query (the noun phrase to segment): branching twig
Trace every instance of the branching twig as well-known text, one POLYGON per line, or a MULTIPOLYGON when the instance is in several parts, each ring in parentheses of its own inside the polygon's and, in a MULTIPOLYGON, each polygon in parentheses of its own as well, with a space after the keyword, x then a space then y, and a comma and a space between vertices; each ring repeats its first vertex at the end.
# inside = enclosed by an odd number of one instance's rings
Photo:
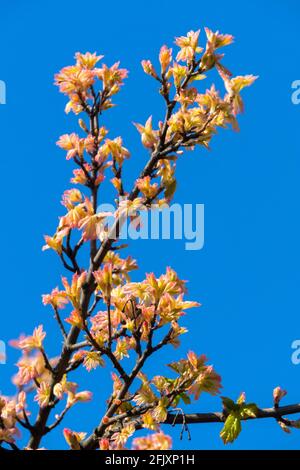
POLYGON ((66 340, 67 338, 67 334, 64 326, 59 313, 58 308, 55 307, 54 310, 55 315, 54 316, 58 324, 64 339, 66 340))

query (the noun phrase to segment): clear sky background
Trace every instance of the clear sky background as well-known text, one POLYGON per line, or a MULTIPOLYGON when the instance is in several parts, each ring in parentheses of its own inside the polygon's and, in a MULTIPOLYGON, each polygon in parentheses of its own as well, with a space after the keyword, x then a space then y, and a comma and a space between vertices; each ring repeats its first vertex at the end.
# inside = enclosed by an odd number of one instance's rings
MULTIPOLYGON (((158 276, 169 264, 185 279, 189 280, 189 297, 202 303, 202 307, 190 312, 183 322, 190 330, 184 339, 181 350, 167 350, 160 362, 183 356, 188 349, 206 354, 223 378, 223 394, 234 398, 242 391, 260 406, 272 406, 272 389, 279 384, 289 391, 286 403, 299 403, 300 366, 291 363, 291 343, 300 337, 299 302, 300 264, 299 231, 300 172, 299 151, 300 106, 291 103, 291 83, 300 78, 299 18, 300 6, 298 0, 208 1, 153 0, 145 4, 139 1, 34 1, 1 0, 0 37, 1 50, 0 79, 7 83, 7 104, 0 107, 1 131, 1 174, 2 228, 0 232, 1 260, 1 320, 0 339, 7 341, 22 332, 31 333, 35 325, 43 323, 50 332, 46 343, 54 355, 58 351, 56 329, 50 310, 41 305, 41 294, 48 292, 60 282, 61 265, 53 252, 42 253, 43 234, 55 231, 58 214, 62 213, 60 194, 70 186, 71 164, 65 161, 63 152, 54 145, 59 135, 75 129, 76 120, 64 114, 65 99, 53 85, 53 76, 61 67, 72 64, 75 51, 95 51, 105 55, 106 63, 111 64, 118 60, 131 72, 117 101, 119 106, 105 115, 105 122, 114 136, 122 135, 133 156, 126 173, 131 182, 137 175, 148 157, 131 121, 144 122, 150 114, 159 119, 162 115, 162 104, 153 81, 143 73, 139 62, 146 57, 155 60, 161 44, 172 45, 174 37, 205 26, 235 35, 235 43, 227 48, 224 62, 236 75, 252 73, 261 77, 245 94, 246 113, 240 118, 241 133, 220 132, 213 141, 211 151, 198 150, 185 156, 178 165, 178 189, 175 201, 205 204, 205 247, 200 251, 186 251, 183 241, 139 241, 130 243, 130 251, 140 264, 139 277, 153 270, 158 276)), ((230 449, 300 449, 300 430, 286 436, 273 419, 243 424, 243 433, 230 449)), ((108 393, 108 370, 93 374, 81 373, 81 389, 94 389, 95 402, 76 406, 66 423, 75 430, 91 430, 96 425, 108 393)), ((192 441, 179 441, 179 429, 171 430, 175 448, 223 449, 217 424, 191 426, 192 441)), ((0 365, 0 391, 11 395, 15 389, 9 383, 19 354, 9 346, 7 365, 0 365)), ((220 399, 204 397, 189 410, 212 411, 220 410, 220 399)), ((43 442, 46 447, 55 448, 63 446, 60 427, 43 442)), ((153 361, 148 373, 156 373, 161 370, 153 361)))

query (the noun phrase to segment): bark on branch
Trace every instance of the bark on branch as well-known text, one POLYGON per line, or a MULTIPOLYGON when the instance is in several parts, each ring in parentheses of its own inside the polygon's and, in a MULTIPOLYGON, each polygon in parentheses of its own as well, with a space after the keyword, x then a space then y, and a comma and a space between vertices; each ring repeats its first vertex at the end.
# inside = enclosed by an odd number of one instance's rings
MULTIPOLYGON (((267 418, 271 418, 278 419, 284 416, 293 414, 300 413, 300 404, 294 404, 275 408, 268 408, 258 409, 257 415, 253 417, 248 416, 240 419, 244 420, 249 420, 267 418)), ((199 413, 185 414, 185 422, 188 424, 211 423, 223 423, 226 418, 222 412, 212 412, 210 413, 199 413)), ((183 415, 181 414, 176 415, 172 413, 168 413, 167 418, 164 424, 182 424, 184 419, 183 415)))

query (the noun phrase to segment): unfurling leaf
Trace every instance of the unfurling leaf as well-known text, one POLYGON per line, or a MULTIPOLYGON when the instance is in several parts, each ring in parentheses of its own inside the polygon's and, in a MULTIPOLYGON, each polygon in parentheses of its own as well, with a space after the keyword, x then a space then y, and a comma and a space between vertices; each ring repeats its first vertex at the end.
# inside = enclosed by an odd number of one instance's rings
POLYGON ((232 443, 237 438, 241 431, 241 425, 240 418, 238 414, 234 412, 232 412, 226 419, 224 426, 220 434, 221 437, 224 443, 225 444, 232 443))

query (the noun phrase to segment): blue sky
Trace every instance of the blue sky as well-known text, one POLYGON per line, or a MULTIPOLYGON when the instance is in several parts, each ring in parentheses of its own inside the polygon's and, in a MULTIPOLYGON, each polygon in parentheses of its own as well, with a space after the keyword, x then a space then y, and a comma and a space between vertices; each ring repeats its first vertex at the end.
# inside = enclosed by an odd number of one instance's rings
MULTIPOLYGON (((0 35, 1 47, 0 79, 7 84, 7 104, 0 107, 1 131, 1 169, 2 229, 0 233, 2 274, 1 287, 2 324, 0 338, 6 342, 23 332, 30 333, 35 325, 43 323, 51 330, 46 343, 55 354, 56 335, 50 312, 41 305, 41 296, 59 283, 61 267, 54 254, 41 252, 44 233, 52 233, 61 210, 60 195, 69 185, 71 167, 55 144, 59 135, 74 130, 76 121, 64 114, 65 99, 53 85, 53 76, 62 66, 71 64, 76 51, 96 51, 105 55, 106 63, 111 64, 117 60, 131 72, 117 101, 119 106, 105 116, 105 123, 111 130, 113 136, 122 135, 133 156, 126 173, 131 181, 138 174, 147 158, 131 121, 143 122, 151 113, 159 119, 162 106, 153 81, 142 73, 140 61, 145 58, 155 59, 162 43, 171 45, 174 37, 205 26, 235 35, 235 43, 226 50, 225 64, 237 75, 252 73, 261 77, 245 94, 246 113, 240 118, 241 133, 220 132, 213 141, 211 151, 198 150, 185 156, 178 165, 178 187, 176 202, 205 204, 205 247, 200 251, 185 251, 183 241, 138 241, 131 244, 130 251, 140 264, 140 276, 153 270, 158 275, 170 264, 188 283, 190 298, 200 301, 204 305, 189 314, 184 321, 189 330, 179 351, 167 350, 164 359, 166 363, 190 349, 206 354, 223 377, 224 395, 234 398, 242 391, 260 406, 272 406, 272 389, 279 384, 289 391, 286 403, 298 403, 300 367, 291 363, 291 343, 300 337, 299 302, 300 264, 299 181, 299 141, 300 107, 291 103, 291 83, 300 78, 300 56, 298 28, 300 5, 296 0, 255 0, 247 4, 234 0, 208 2, 153 0, 146 5, 139 1, 115 1, 111 11, 108 3, 91 0, 83 5, 81 1, 1 1, 0 35)), ((245 423, 241 436, 230 449, 300 449, 300 432, 285 435, 273 420, 245 423)), ((82 387, 95 390, 95 403, 78 405, 67 424, 76 430, 92 429, 97 422, 95 410, 105 398, 103 384, 108 384, 108 371, 99 374, 82 376, 82 387)), ((211 424, 191 427, 192 441, 179 441, 179 430, 172 430, 175 448, 222 449, 223 445, 218 435, 221 426, 211 424)), ((7 383, 15 368, 17 353, 9 347, 7 365, 1 365, 0 390, 5 394, 13 393, 13 387, 7 383)), ((219 399, 204 397, 191 410, 205 411, 220 409, 219 399)), ((48 436, 44 443, 45 447, 56 448, 62 445, 58 433, 48 436)), ((155 361, 148 372, 157 373, 155 361)))

